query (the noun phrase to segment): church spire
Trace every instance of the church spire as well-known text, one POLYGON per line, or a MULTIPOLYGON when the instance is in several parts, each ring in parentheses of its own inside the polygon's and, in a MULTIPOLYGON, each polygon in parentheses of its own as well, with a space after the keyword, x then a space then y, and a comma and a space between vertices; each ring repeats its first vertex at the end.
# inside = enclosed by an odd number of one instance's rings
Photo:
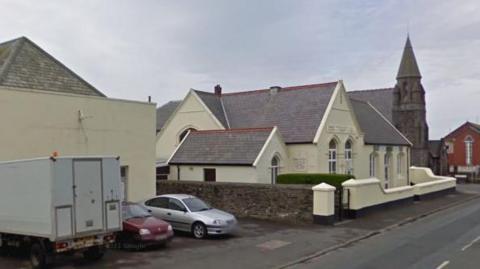
POLYGON ((408 35, 402 56, 402 57, 400 65, 397 76, 397 79, 404 78, 421 78, 421 76, 417 63, 413 49, 412 45, 411 44, 409 36, 408 35))

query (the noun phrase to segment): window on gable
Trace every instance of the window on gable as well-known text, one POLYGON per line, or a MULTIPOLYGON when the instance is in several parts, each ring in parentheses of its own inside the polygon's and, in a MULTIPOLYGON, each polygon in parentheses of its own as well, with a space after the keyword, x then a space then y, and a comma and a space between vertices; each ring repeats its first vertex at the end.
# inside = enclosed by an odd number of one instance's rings
POLYGON ((333 139, 332 139, 329 144, 329 154, 328 158, 329 168, 329 173, 334 174, 336 173, 337 159, 337 144, 335 140, 333 139))
POLYGON ((192 128, 187 128, 189 129, 185 129, 179 136, 179 142, 183 142, 181 141, 185 138, 189 131, 196 131, 196 129, 192 128))
POLYGON ((352 144, 351 140, 347 140, 347 141, 345 144, 345 155, 346 169, 346 173, 350 175, 354 174, 353 173, 353 157, 352 148, 352 144))
POLYGON ((370 163, 369 168, 370 173, 370 177, 376 177, 377 157, 377 152, 376 154, 375 152, 370 154, 370 160, 369 158, 370 163))
POLYGON ((472 137, 468 136, 467 136, 464 142, 465 142, 466 163, 466 165, 472 165, 473 161, 473 145, 474 141, 472 137))

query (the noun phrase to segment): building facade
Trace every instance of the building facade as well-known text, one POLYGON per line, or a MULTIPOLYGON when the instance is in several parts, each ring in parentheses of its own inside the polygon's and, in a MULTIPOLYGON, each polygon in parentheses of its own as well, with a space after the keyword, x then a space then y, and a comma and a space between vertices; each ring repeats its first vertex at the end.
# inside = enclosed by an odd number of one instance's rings
POLYGON ((275 175, 286 173, 329 173, 352 174, 359 178, 374 177, 382 179, 386 188, 408 184, 408 170, 410 159, 410 142, 370 103, 351 98, 346 91, 342 81, 337 82, 289 87, 273 87, 269 89, 222 94, 219 86, 211 93, 194 90, 189 91, 187 95, 177 106, 160 128, 157 137, 157 163, 161 166, 170 165, 168 179, 210 181, 214 172, 216 181, 275 183, 275 175), (250 154, 243 153, 242 147, 261 148, 252 143, 258 136, 258 128, 265 128, 272 130, 272 138, 260 142, 266 149, 250 154), (244 141, 237 134, 249 132, 255 135, 244 141), (257 156, 241 163, 241 156, 257 156))
POLYGON ((480 125, 470 122, 466 122, 448 135, 443 139, 448 158, 448 172, 452 175, 464 175, 470 178, 478 178, 480 173, 480 125))
POLYGON ((152 146, 155 142, 155 104, 108 98, 32 42, 25 38, 21 38, 0 44, 0 122, 3 126, 0 135, 0 161, 5 161, 50 156, 55 151, 61 156, 80 156, 111 155, 120 157, 122 178, 124 185, 125 198, 134 201, 149 197, 155 194, 155 151, 152 146))

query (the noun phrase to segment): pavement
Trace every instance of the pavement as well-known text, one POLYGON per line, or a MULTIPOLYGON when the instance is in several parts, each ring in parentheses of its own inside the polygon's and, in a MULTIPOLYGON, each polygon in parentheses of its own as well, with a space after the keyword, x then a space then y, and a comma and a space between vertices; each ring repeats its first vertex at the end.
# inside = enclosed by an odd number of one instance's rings
MULTIPOLYGON (((194 239, 187 234, 177 233, 173 241, 166 248, 155 248, 142 251, 134 251, 118 249, 110 249, 102 260, 94 263, 85 261, 78 255, 71 257, 59 257, 53 268, 156 268, 160 267, 183 268, 280 268, 284 267, 315 268, 324 267, 324 259, 331 257, 357 264, 354 254, 343 255, 341 251, 346 251, 354 248, 361 244, 397 233, 397 229, 408 233, 408 228, 430 219, 429 214, 435 212, 442 217, 446 211, 456 214, 447 218, 453 224, 444 229, 469 230, 464 222, 455 223, 456 218, 465 219, 466 223, 476 224, 480 219, 476 214, 476 208, 463 212, 464 205, 480 204, 480 200, 471 200, 480 197, 480 185, 458 185, 459 192, 442 197, 417 202, 409 206, 396 207, 372 213, 359 219, 345 221, 332 227, 322 226, 312 224, 296 225, 248 219, 241 219, 237 230, 230 236, 198 240, 194 239)), ((0 268, 29 268, 26 254, 21 252, 0 256, 0 268)), ((443 233, 449 234, 438 226, 447 220, 437 221, 432 221, 416 234, 413 232, 406 237, 428 235, 422 241, 438 242, 434 233, 429 235, 427 226, 440 229, 443 233)), ((471 243, 475 234, 480 235, 475 229, 470 233, 454 234, 471 243)), ((392 256, 411 252, 412 246, 407 244, 397 252, 392 249, 392 256)), ((479 250, 475 241, 462 255, 469 255, 469 251, 479 250)), ((459 263, 463 256, 447 258, 452 263, 459 263)), ((403 237, 401 233, 390 239, 398 242, 403 237)), ((453 241, 449 236, 442 243, 453 241)), ((396 268, 394 267, 377 267, 381 268, 396 268)), ((388 244, 388 239, 382 244, 388 244)), ((356 268, 347 266, 342 268, 356 268)), ((371 245, 373 249, 378 246, 371 245)))
POLYGON ((372 236, 326 253, 292 264, 288 268, 320 268, 324 269, 335 268, 369 268, 373 269, 378 268, 435 268, 439 269, 444 268, 480 269, 480 199, 471 199, 465 203, 456 205, 430 215, 425 216, 418 220, 385 232, 380 232, 372 236))

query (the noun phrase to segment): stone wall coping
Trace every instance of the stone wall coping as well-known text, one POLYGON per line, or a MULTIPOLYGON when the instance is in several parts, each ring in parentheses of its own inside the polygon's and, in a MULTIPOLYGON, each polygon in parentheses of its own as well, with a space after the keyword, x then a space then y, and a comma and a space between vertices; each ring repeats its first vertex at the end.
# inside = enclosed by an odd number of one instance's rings
POLYGON ((336 189, 335 187, 330 185, 326 183, 322 183, 312 187, 313 192, 314 191, 329 192, 335 191, 336 189))
POLYGON ((435 185, 439 185, 452 182, 456 182, 456 178, 448 177, 441 177, 441 179, 439 179, 427 182, 422 183, 418 183, 413 186, 418 187, 420 188, 435 185))
POLYGON ((351 179, 344 182, 342 184, 343 187, 355 187, 359 186, 366 185, 380 184, 380 180, 376 178, 368 178, 366 179, 351 179))
POLYGON ((156 184, 186 184, 190 185, 194 184, 199 185, 215 185, 219 186, 242 187, 246 187, 269 188, 274 188, 295 189, 307 189, 311 190, 312 185, 304 184, 274 184, 252 183, 248 183, 226 182, 209 182, 201 181, 171 180, 159 180, 156 184))
POLYGON ((383 190, 385 194, 398 193, 406 191, 410 191, 415 188, 412 186, 400 186, 402 187, 398 187, 386 189, 383 190))

